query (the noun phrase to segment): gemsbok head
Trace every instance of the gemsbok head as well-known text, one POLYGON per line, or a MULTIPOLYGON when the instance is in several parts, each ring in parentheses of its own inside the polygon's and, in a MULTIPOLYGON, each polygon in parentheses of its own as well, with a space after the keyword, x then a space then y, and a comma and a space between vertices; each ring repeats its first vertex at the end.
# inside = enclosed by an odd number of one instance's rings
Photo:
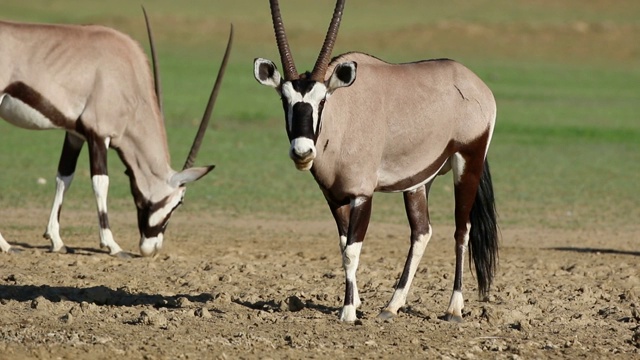
MULTIPOLYGON (((96 197, 99 225, 100 245, 107 248, 112 256, 130 257, 114 240, 107 215, 107 196, 109 181, 107 169, 107 151, 114 148, 125 166, 136 208, 140 238, 139 248, 142 256, 152 256, 162 248, 164 233, 173 212, 182 204, 187 184, 201 178, 210 172, 215 166, 192 167, 204 135, 229 57, 233 34, 232 26, 223 60, 200 126, 182 171, 172 170, 161 104, 160 84, 156 69, 156 59, 150 27, 145 13, 154 66, 153 76, 146 56, 140 45, 127 35, 111 28, 95 25, 34 24, 0 21, 0 117, 16 126, 32 130, 49 129, 61 129, 66 132, 56 179, 56 190, 49 222, 44 236, 51 240, 51 252, 68 252, 59 234, 59 219, 64 195, 72 182, 78 157, 85 142, 88 144, 92 186, 96 197)), ((0 234, 0 249, 5 252, 13 251, 10 245, 0 234)))
POLYGON ((337 224, 343 267, 346 278, 344 302, 340 317, 344 321, 356 321, 356 309, 360 304, 356 276, 362 244, 369 223, 374 192, 402 192, 411 231, 411 244, 404 268, 391 299, 379 316, 384 319, 393 318, 405 304, 410 286, 432 233, 428 210, 428 194, 435 177, 452 170, 455 191, 455 246, 456 264, 452 296, 444 318, 451 321, 462 321, 463 298, 462 293, 463 259, 467 246, 475 266, 480 297, 486 296, 493 281, 498 255, 498 240, 492 181, 486 157, 495 124, 496 104, 491 91, 473 72, 457 62, 447 59, 428 60, 399 64, 391 64, 364 53, 350 52, 331 58, 344 8, 345 0, 338 0, 322 48, 312 71, 299 74, 294 63, 277 0, 270 0, 271 15, 284 74, 280 74, 272 61, 260 58, 254 60, 254 75, 259 83, 275 88, 282 101, 287 133, 290 141, 289 154, 297 169, 310 171, 322 190, 337 224))

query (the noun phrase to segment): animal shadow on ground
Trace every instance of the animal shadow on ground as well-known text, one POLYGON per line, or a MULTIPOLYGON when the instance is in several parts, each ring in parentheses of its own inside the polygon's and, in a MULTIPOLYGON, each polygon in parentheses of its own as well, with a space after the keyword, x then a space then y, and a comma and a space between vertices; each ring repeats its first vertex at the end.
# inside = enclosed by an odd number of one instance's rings
POLYGON ((298 311, 307 308, 326 314, 335 314, 339 312, 340 308, 321 305, 308 300, 305 303, 298 299, 299 305, 291 305, 291 298, 288 299, 280 301, 273 299, 264 301, 264 300, 253 302, 249 301, 245 301, 238 299, 234 299, 233 302, 237 304, 251 309, 274 312, 281 311, 298 311))
MULTIPOLYGON (((65 246, 65 252, 59 254, 67 254, 87 256, 91 256, 95 254, 108 255, 107 251, 98 248, 82 247, 71 247, 65 246)), ((12 244, 18 252, 28 249, 37 250, 41 250, 45 252, 49 252, 50 247, 47 245, 33 245, 25 243, 17 243, 15 242, 10 244, 12 244)), ((138 258, 143 257, 139 254, 131 253, 124 250, 122 256, 128 258, 138 258)))
POLYGON ((621 255, 640 256, 640 251, 633 251, 612 249, 592 248, 570 247, 552 247, 547 249, 551 250, 560 251, 567 251, 583 253, 597 253, 608 254, 621 255))
MULTIPOLYGON (((9 300, 13 300, 21 302, 34 301, 39 297, 43 297, 51 302, 70 301, 78 303, 88 302, 98 305, 126 306, 149 305, 159 308, 165 307, 172 308, 179 307, 178 303, 178 299, 185 298, 192 302, 196 302, 205 303, 213 298, 212 294, 204 293, 197 295, 178 294, 170 296, 166 296, 142 293, 131 293, 123 289, 114 290, 102 285, 84 288, 70 287, 59 287, 44 285, 39 286, 29 285, 0 285, 0 300, 4 301, 9 300)), ((3 280, 11 281, 11 276, 3 280)))

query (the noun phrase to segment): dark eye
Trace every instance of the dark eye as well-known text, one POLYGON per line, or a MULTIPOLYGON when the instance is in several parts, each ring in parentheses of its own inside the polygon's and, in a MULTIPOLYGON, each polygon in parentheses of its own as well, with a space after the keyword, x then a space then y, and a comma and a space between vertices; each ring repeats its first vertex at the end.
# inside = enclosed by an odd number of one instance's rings
POLYGON ((325 98, 321 100, 319 104, 319 107, 322 108, 323 108, 326 100, 326 98, 325 98))

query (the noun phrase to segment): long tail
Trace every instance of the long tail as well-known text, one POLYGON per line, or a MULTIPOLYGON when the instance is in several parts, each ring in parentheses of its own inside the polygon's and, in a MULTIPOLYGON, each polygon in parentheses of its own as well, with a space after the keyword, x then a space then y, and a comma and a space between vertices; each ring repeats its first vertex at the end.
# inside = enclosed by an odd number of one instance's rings
POLYGON ((480 298, 484 299, 490 290, 497 267, 498 259, 498 235, 497 216, 492 181, 488 161, 485 160, 484 168, 474 203, 470 214, 471 230, 470 228, 469 255, 475 265, 476 274, 480 298))

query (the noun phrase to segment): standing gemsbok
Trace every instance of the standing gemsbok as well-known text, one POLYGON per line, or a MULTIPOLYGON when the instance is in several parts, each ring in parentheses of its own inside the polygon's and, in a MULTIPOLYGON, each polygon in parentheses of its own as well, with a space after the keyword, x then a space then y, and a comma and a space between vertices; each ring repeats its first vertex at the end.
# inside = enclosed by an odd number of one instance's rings
MULTIPOLYGON (((109 148, 115 149, 125 166, 136 208, 140 235, 140 251, 143 256, 152 256, 163 246, 163 236, 172 213, 182 203, 187 183, 195 181, 209 173, 214 166, 192 167, 206 129, 228 59, 233 33, 232 28, 220 70, 192 147, 182 171, 172 170, 163 117, 160 106, 159 78, 155 78, 156 92, 147 57, 139 44, 126 35, 113 29, 101 26, 33 24, 0 21, 0 117, 19 127, 35 130, 46 129, 62 129, 66 132, 56 180, 56 192, 48 225, 44 236, 51 240, 51 252, 67 252, 59 234, 59 218, 64 195, 71 183, 79 154, 85 142, 88 144, 91 180, 97 203, 101 247, 106 247, 111 255, 129 257, 114 240, 107 217, 107 194, 109 182, 107 171, 107 152, 109 148)), ((0 249, 5 252, 11 251, 11 246, 0 236, 0 249)), ((152 50, 153 43, 147 21, 152 50)))
POLYGON ((273 25, 284 72, 283 78, 272 61, 260 58, 254 61, 254 75, 260 83, 275 88, 282 100, 290 145, 289 156, 299 170, 310 170, 323 192, 337 225, 346 280, 344 303, 340 318, 344 321, 356 321, 356 308, 361 304, 355 278, 363 240, 369 223, 374 192, 403 192, 406 211, 411 229, 411 243, 405 266, 391 299, 379 316, 384 319, 394 317, 405 303, 410 286, 432 233, 427 204, 429 189, 435 177, 452 169, 455 188, 455 247, 456 261, 453 291, 445 319, 462 322, 463 297, 462 292, 463 259, 467 246, 474 262, 481 296, 485 296, 490 288, 496 268, 498 253, 497 227, 491 178, 486 157, 496 118, 496 104, 491 91, 477 76, 459 63, 445 59, 392 64, 363 53, 351 52, 330 59, 344 8, 344 0, 338 0, 324 43, 312 72, 298 74, 290 51, 277 0, 270 0, 273 25))

